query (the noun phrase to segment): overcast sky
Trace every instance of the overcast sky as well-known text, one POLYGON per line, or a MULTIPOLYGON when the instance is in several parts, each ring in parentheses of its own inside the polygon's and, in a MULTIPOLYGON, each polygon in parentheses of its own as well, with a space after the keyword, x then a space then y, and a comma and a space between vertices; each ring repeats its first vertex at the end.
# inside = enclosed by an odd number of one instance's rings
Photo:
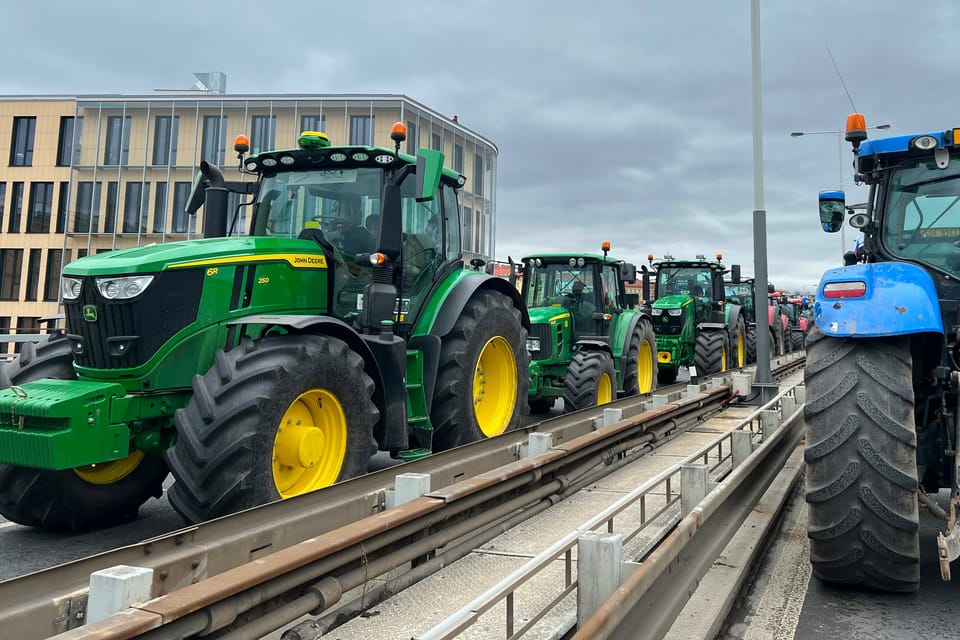
MULTIPOLYGON (((6 2, 2 15, 0 94, 147 93, 156 88, 189 88, 195 71, 224 71, 229 93, 398 93, 420 101, 494 141, 499 147, 496 258, 536 251, 597 250, 604 239, 612 241, 614 255, 640 264, 648 253, 680 257, 723 252, 725 263, 742 263, 744 275, 753 274, 753 177, 749 0, 612 1, 522 0, 379 2, 373 0, 253 2, 114 2, 6 2)), ((841 235, 820 232, 816 211, 817 191, 839 187, 841 166, 837 135, 791 137, 789 132, 841 130, 851 106, 828 54, 829 47, 858 110, 866 114, 868 125, 891 124, 892 135, 960 126, 956 64, 960 56, 956 2, 888 0, 866 2, 761 0, 764 170, 769 278, 782 288, 812 289, 824 269, 840 264, 841 235)), ((844 142, 842 169, 849 202, 865 198, 865 190, 853 186, 849 146, 844 142)), ((850 227, 845 236, 851 247, 857 234, 850 227)))

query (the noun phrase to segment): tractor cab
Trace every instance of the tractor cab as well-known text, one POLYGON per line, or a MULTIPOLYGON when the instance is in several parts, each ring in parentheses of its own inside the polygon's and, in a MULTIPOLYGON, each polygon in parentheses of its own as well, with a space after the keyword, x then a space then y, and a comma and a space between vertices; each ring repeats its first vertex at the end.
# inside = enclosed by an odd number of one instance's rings
POLYGON ((669 256, 653 265, 656 271, 655 301, 654 308, 662 309, 684 307, 692 303, 695 323, 709 322, 715 319, 718 312, 722 315, 726 295, 723 277, 726 270, 719 261, 723 257, 718 253, 716 262, 707 261, 703 255, 698 255, 694 261, 676 260, 669 256))
MULTIPOLYGON (((423 149, 416 157, 399 152, 400 143, 406 138, 405 126, 397 122, 391 135, 398 148, 360 147, 333 147, 323 132, 305 132, 298 138, 298 149, 271 151, 244 158, 244 139, 235 144, 244 174, 259 174, 259 182, 245 190, 254 194, 250 236, 284 239, 300 239, 320 247, 332 276, 328 293, 330 313, 367 331, 377 331, 384 320, 395 321, 401 334, 411 329, 435 282, 462 265, 457 192, 466 179, 458 173, 442 167, 443 157, 441 153, 423 149)), ((213 179, 199 182, 201 187, 209 187, 213 179)))

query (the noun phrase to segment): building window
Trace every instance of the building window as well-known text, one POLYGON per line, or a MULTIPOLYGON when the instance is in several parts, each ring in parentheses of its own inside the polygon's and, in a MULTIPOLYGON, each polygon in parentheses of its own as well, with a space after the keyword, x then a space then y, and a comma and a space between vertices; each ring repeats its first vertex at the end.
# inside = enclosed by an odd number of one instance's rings
POLYGON ((108 189, 106 197, 106 205, 105 218, 104 233, 113 233, 115 229, 117 215, 118 213, 119 195, 118 182, 112 181, 108 183, 108 189))
POLYGON ((102 182, 78 182, 77 189, 76 213, 73 232, 99 232, 99 216, 102 186, 102 182))
POLYGON ((454 144, 453 165, 453 169, 458 172, 462 174, 463 173, 464 157, 463 146, 459 144, 454 144))
POLYGON ((432 133, 432 144, 431 148, 442 152, 443 150, 442 135, 437 133, 432 133))
POLYGON ((26 284, 25 301, 32 301, 37 299, 37 293, 40 274, 40 265, 42 253, 42 249, 30 249, 28 261, 27 282, 26 284))
POLYGON ((325 132, 326 128, 325 119, 325 115, 302 115, 300 122, 300 131, 296 134, 299 138, 300 133, 308 131, 325 132))
POLYGON ((105 142, 104 165, 127 165, 129 156, 131 123, 131 116, 109 116, 107 120, 106 143, 105 142))
POLYGON ((32 166, 36 121, 36 117, 14 117, 11 144, 10 166, 32 166))
POLYGON ((406 149, 406 152, 414 156, 419 148, 419 142, 418 131, 416 123, 407 121, 407 129, 408 133, 406 149))
POLYGON ((64 232, 69 200, 69 182, 59 182, 59 193, 56 218, 55 227, 55 231, 59 234, 64 232))
POLYGON ((23 249, 0 249, 0 300, 15 301, 19 301, 22 266, 23 249))
POLYGON ((156 187, 154 207, 154 216, 152 229, 154 233, 163 233, 165 229, 165 225, 167 209, 167 182, 156 182, 156 187))
POLYGON ((464 214, 463 227, 463 250, 471 252, 473 251, 472 243, 473 237, 473 222, 472 209, 469 207, 464 207, 463 210, 464 214))
POLYGON ((60 125, 56 166, 70 166, 73 158, 74 130, 75 118, 66 116, 60 118, 60 125))
POLYGON ((5 212, 6 190, 6 182, 0 182, 0 227, 2 227, 3 217, 5 212))
MULTIPOLYGON (((10 333, 11 320, 10 316, 0 316, 0 335, 9 335, 10 333)), ((10 343, 6 342, 0 341, 0 354, 9 354, 10 348, 10 343)))
POLYGON ((350 140, 349 144, 354 145, 373 146, 373 136, 374 116, 351 116, 350 140))
POLYGON ((25 185, 23 182, 12 182, 11 203, 11 209, 7 233, 19 233, 23 204, 25 185))
POLYGON ((188 228, 188 217, 185 211, 192 188, 192 182, 175 182, 174 189, 172 231, 174 233, 186 233, 188 228))
POLYGON ((483 196, 483 156, 477 152, 474 157, 473 176, 473 193, 483 196))
POLYGON ((149 200, 149 183, 133 182, 127 182, 126 187, 122 228, 122 233, 135 233, 139 231, 145 231, 145 222, 147 207, 149 200))
POLYGON ((209 163, 218 166, 223 165, 225 156, 227 116, 204 116, 203 123, 201 154, 200 160, 205 160, 209 163))
POLYGON ((275 141, 276 116, 261 116, 252 116, 250 144, 250 153, 255 154, 274 149, 275 141))
POLYGON ((58 301, 59 286, 62 268, 63 251, 60 249, 52 249, 48 251, 44 290, 44 301, 58 301))
POLYGON ((51 220, 54 186, 54 182, 31 182, 26 233, 49 233, 51 220))
POLYGON ((179 116, 167 116, 157 116, 155 119, 152 164, 156 166, 176 165, 179 122, 179 116))

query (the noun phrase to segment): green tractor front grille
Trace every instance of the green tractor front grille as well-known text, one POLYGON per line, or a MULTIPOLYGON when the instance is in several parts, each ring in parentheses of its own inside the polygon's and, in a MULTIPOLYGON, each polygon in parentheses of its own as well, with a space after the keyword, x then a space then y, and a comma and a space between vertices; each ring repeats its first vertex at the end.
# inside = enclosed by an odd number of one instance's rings
POLYGON ((80 296, 75 300, 64 300, 67 332, 77 366, 101 369, 131 368, 143 364, 178 331, 196 320, 203 282, 203 269, 190 269, 181 271, 161 272, 140 295, 130 300, 108 300, 98 292, 94 276, 84 277, 80 296))
POLYGON ((684 318, 682 314, 674 316, 668 314, 666 310, 663 310, 663 313, 658 317, 654 319, 653 326, 655 333, 659 335, 678 335, 682 332, 684 318))
POLYGON ((553 346, 551 338, 551 325, 547 323, 537 323, 531 325, 528 337, 528 340, 534 340, 539 342, 540 347, 539 351, 531 351, 532 360, 536 361, 549 359, 553 357, 553 346))

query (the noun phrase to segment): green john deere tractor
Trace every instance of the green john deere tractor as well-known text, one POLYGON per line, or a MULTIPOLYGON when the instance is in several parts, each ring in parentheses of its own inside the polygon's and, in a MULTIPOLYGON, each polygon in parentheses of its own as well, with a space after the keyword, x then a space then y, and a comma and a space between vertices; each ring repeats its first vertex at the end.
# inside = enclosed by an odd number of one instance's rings
MULTIPOLYGON (((723 275, 727 272, 718 253, 716 261, 708 261, 702 254, 694 260, 676 260, 669 256, 657 263, 651 263, 656 273, 655 301, 651 310, 658 351, 659 380, 662 384, 675 382, 680 367, 694 365, 698 374, 711 374, 721 372, 733 367, 742 367, 746 362, 745 320, 740 305, 726 302, 723 275)), ((735 264, 732 270, 735 282, 739 280, 739 266, 735 264)))
POLYGON ((429 149, 412 156, 398 151, 406 132, 399 122, 392 135, 396 148, 332 147, 324 133, 304 132, 295 149, 264 152, 244 159, 246 140, 236 141, 245 182, 227 182, 217 168, 203 162, 187 212, 204 208, 204 239, 140 247, 82 258, 64 267, 61 286, 67 331, 23 348, 20 357, 0 370, 0 515, 22 524, 68 531, 107 525, 132 517, 148 498, 160 495, 168 470, 175 478, 168 500, 186 520, 194 522, 308 492, 366 472, 370 457, 379 449, 405 460, 496 435, 518 426, 527 409, 529 320, 519 293, 505 281, 480 272, 481 260, 465 270, 461 256, 458 193, 466 178, 443 167, 443 154, 429 149), (242 193, 252 211, 249 235, 228 232, 228 196, 242 193))
POLYGON ((627 296, 624 283, 636 281, 636 266, 608 256, 609 243, 603 243, 603 255, 577 254, 537 254, 523 258, 522 296, 528 307, 531 324, 527 345, 531 354, 529 402, 532 413, 542 413, 552 408, 557 398, 562 397, 566 411, 608 403, 616 397, 648 392, 655 388, 657 375, 656 342, 649 314, 636 309, 636 296, 627 296))

